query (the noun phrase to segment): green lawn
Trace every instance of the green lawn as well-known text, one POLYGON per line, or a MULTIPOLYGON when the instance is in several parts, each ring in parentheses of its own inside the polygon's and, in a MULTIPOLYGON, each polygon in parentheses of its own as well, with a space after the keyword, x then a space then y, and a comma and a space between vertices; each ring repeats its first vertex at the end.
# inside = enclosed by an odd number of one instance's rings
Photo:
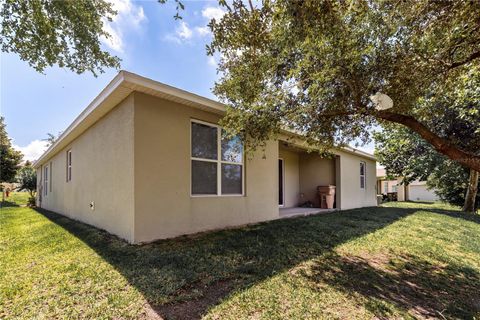
POLYGON ((13 200, 0 210, 0 319, 122 319, 139 318, 156 319, 165 318, 194 319, 202 316, 209 319, 235 319, 404 318, 439 318, 480 319, 480 217, 462 214, 453 208, 435 204, 389 203, 382 207, 352 210, 315 216, 264 223, 249 227, 163 241, 143 246, 133 246, 96 229, 52 213, 14 205, 26 200, 26 196, 14 195, 13 200))

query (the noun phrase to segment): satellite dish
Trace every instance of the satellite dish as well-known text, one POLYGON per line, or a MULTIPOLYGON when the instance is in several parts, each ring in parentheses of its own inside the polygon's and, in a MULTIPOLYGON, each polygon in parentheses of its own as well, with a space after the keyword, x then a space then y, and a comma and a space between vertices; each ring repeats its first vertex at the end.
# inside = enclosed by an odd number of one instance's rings
POLYGON ((370 100, 375 104, 375 109, 378 110, 385 110, 389 109, 393 107, 393 101, 388 95, 378 92, 374 95, 370 96, 370 100))

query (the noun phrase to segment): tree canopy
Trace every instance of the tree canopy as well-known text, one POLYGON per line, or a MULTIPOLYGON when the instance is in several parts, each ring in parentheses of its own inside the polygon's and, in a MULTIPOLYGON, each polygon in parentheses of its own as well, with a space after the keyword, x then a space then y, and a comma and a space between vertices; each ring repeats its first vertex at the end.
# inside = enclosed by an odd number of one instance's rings
POLYGON ((39 72, 43 72, 47 67, 55 65, 67 68, 77 73, 92 72, 95 76, 105 68, 119 68, 119 58, 102 49, 100 41, 101 37, 110 37, 103 27, 104 23, 111 20, 116 13, 112 8, 111 2, 104 0, 62 1, 46 0, 32 0, 26 1, 6 0, 1 3, 1 18, 0 43, 2 51, 15 53, 32 67, 39 72))
POLYGON ((439 152, 463 165, 480 171, 480 156, 459 146, 451 136, 442 135, 435 131, 435 120, 443 117, 445 109, 436 108, 431 97, 447 97, 456 103, 447 107, 475 127, 475 134, 480 135, 480 1, 396 1, 392 0, 378 1, 281 0, 275 1, 266 0, 256 7, 249 1, 234 0, 232 4, 221 2, 227 12, 220 21, 214 20, 209 24, 215 38, 207 48, 208 54, 220 54, 219 70, 222 76, 213 90, 229 107, 223 123, 233 133, 240 134, 246 140, 261 143, 274 136, 284 127, 305 134, 310 142, 326 150, 334 146, 359 141, 367 141, 370 137, 369 129, 373 124, 389 122, 401 124, 416 132, 439 152), (392 109, 378 110, 369 97, 377 92, 385 93, 395 101, 392 109))
POLYGON ((0 182, 13 182, 23 156, 21 152, 14 149, 11 144, 11 141, 7 134, 5 122, 3 117, 0 117, 0 182))
POLYGON ((35 169, 32 167, 30 163, 26 163, 24 166, 19 169, 16 177, 16 181, 20 184, 18 190, 24 190, 30 193, 30 197, 34 197, 37 187, 37 178, 35 169))

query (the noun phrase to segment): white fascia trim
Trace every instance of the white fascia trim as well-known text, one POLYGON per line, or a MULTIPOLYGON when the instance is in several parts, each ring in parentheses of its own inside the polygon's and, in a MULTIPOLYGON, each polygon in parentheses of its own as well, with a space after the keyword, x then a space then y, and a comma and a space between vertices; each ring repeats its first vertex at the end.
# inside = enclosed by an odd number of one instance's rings
MULTIPOLYGON (((335 154, 335 150, 346 152, 352 154, 371 160, 377 160, 375 156, 371 154, 352 147, 334 147, 334 150, 331 152, 335 154)), ((285 128, 284 128, 279 131, 283 134, 290 136, 296 137, 300 139, 304 139, 304 137, 301 133, 292 131, 285 128)))
POLYGON ((226 110, 225 105, 219 102, 193 93, 171 86, 167 85, 151 79, 126 71, 122 71, 127 87, 129 84, 140 87, 144 89, 151 90, 158 92, 170 97, 182 100, 185 102, 192 103, 198 106, 207 107, 212 111, 216 113, 225 113, 226 110))

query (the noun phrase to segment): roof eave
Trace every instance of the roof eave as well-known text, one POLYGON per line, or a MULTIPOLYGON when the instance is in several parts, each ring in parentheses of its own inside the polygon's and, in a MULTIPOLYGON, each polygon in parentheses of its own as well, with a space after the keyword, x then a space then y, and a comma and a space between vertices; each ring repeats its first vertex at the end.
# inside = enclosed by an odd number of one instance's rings
MULTIPOLYGON (((134 92, 140 92, 183 104, 210 112, 222 115, 225 113, 226 109, 224 104, 159 82, 127 71, 121 70, 87 107, 67 128, 53 144, 32 165, 37 168, 68 145, 76 138, 127 97, 134 92)), ((373 160, 377 159, 372 155, 354 148, 348 147, 335 149, 354 154, 373 160)), ((301 137, 300 134, 285 130, 285 133, 301 137)))
POLYGON ((54 155, 64 147, 70 143, 77 136, 73 137, 76 129, 103 103, 108 99, 111 95, 124 81, 124 72, 120 71, 110 82, 80 114, 75 119, 50 147, 33 163, 33 167, 37 168, 47 160, 49 159, 50 155, 54 155))

